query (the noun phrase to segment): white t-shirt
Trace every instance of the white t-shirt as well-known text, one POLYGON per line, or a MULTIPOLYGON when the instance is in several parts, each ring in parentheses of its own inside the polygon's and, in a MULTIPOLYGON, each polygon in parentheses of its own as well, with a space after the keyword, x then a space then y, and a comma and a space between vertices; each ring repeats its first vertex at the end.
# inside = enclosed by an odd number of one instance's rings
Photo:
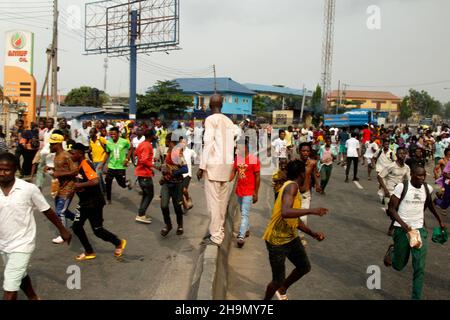
POLYGON ((8 253, 17 252, 28 253, 32 253, 35 247, 36 225, 33 213, 34 206, 41 212, 49 210, 50 206, 47 202, 37 186, 20 179, 16 178, 13 186, 8 196, 3 195, 5 194, 0 189, 0 251, 8 253))
POLYGON ((200 144, 202 143, 204 128, 202 127, 195 127, 194 130, 194 143, 196 144, 200 144))
MULTIPOLYGON (((378 174, 384 181, 386 186, 390 193, 392 193, 397 185, 405 180, 410 180, 410 169, 408 165, 404 164, 403 167, 399 166, 396 161, 387 166, 378 174)), ((384 193, 382 189, 378 190, 380 191, 384 193)))
POLYGON ((307 141, 308 143, 313 141, 314 134, 313 131, 309 130, 307 136, 307 141))
POLYGON ((193 136, 193 130, 191 129, 187 129, 185 135, 187 139, 187 144, 190 145, 191 145, 193 136))
MULTIPOLYGON (((401 219, 409 226, 414 229, 418 229, 423 228, 424 214, 424 207, 426 199, 426 192, 423 184, 420 189, 416 188, 409 182, 407 194, 406 193, 405 198, 401 202, 399 206, 398 213, 401 219)), ((399 183, 395 188, 393 193, 397 198, 401 199, 401 194, 403 190, 403 183, 399 183)), ((430 195, 434 191, 431 185, 426 184, 429 189, 430 195)), ((395 221, 394 226, 400 227, 399 223, 395 221)))
POLYGON ((78 129, 78 137, 76 138, 76 142, 78 142, 84 145, 85 146, 89 146, 90 137, 89 134, 91 129, 92 128, 88 127, 85 129, 81 127, 82 128, 78 129))
POLYGON ((272 145, 274 149, 274 157, 279 158, 287 158, 287 144, 286 140, 281 140, 279 137, 272 142, 272 145))
POLYGON ((383 149, 381 149, 373 156, 378 157, 376 164, 376 172, 380 173, 384 168, 388 167, 393 163, 396 158, 392 150, 388 149, 387 153, 385 153, 383 149), (379 155, 380 151, 382 153, 379 155), (392 158, 391 160, 391 156, 392 154, 392 158))
POLYGON ((192 177, 192 159, 197 157, 197 155, 195 151, 187 147, 185 147, 183 153, 184 158, 187 163, 188 169, 188 173, 184 174, 183 173, 183 178, 188 177, 186 176, 192 177))
POLYGON ((40 152, 41 152, 41 156, 43 157, 49 154, 50 152, 50 146, 49 141, 52 134, 55 129, 53 127, 53 129, 46 131, 43 135, 43 147, 40 152))
POLYGON ((372 159, 374 155, 378 150, 379 148, 377 144, 378 143, 372 142, 374 143, 369 143, 366 149, 366 151, 364 155, 364 157, 368 159, 372 159))
POLYGON ((136 149, 139 145, 141 143, 144 141, 145 141, 145 136, 141 136, 140 140, 137 136, 133 138, 132 143, 133 147, 136 149))
POLYGON ((347 157, 359 157, 358 150, 360 148, 360 144, 358 140, 354 138, 351 138, 346 141, 347 155, 347 157))

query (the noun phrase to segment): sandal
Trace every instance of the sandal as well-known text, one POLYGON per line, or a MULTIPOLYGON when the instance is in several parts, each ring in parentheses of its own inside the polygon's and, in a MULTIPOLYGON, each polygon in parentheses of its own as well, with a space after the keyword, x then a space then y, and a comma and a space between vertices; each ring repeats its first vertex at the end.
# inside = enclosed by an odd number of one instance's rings
POLYGON ((181 235, 185 232, 184 231, 182 226, 178 226, 176 233, 176 235, 181 235))
POLYGON ((88 253, 90 254, 84 253, 82 253, 78 255, 75 258, 75 260, 80 261, 95 259, 96 258, 96 254, 94 253, 88 253))
POLYGON ((172 230, 172 226, 167 226, 161 229, 161 232, 160 232, 163 237, 167 236, 168 233, 172 230))
POLYGON ((127 243, 125 239, 123 239, 122 241, 121 239, 121 244, 118 246, 116 248, 114 252, 114 256, 117 257, 121 257, 123 254, 123 252, 125 248, 127 243))

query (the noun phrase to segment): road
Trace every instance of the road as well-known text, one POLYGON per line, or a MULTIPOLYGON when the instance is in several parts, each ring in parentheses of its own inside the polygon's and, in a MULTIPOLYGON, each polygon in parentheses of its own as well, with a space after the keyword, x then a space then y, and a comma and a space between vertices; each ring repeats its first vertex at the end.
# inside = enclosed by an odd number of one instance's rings
MULTIPOLYGON (((113 256, 114 247, 109 243, 104 242, 94 236, 87 221, 85 229, 92 244, 97 253, 97 258, 89 261, 76 262, 73 258, 84 250, 75 235, 70 246, 52 244, 51 239, 55 237, 55 228, 42 214, 36 213, 37 231, 36 248, 29 267, 29 273, 36 291, 42 299, 82 300, 117 299, 187 299, 191 288, 194 267, 200 252, 200 243, 206 232, 209 219, 205 207, 203 184, 193 180, 190 188, 195 207, 185 215, 184 227, 185 233, 178 237, 173 229, 165 239, 160 234, 160 230, 164 225, 160 208, 158 175, 154 180, 155 188, 155 197, 147 213, 153 218, 153 224, 147 225, 136 223, 134 219, 136 215, 140 199, 138 185, 132 190, 122 189, 113 181, 113 203, 104 210, 105 227, 122 238, 126 239, 128 243, 123 257, 118 259, 113 256), (67 275, 67 269, 73 265, 79 266, 81 271, 81 289, 68 289, 67 280, 73 273, 67 275)), ((175 214, 171 205, 172 220, 176 228, 175 214)), ((18 298, 25 300, 25 296, 21 293, 18 298)), ((44 189, 44 194, 49 194, 48 187, 44 189)), ((3 272, 1 272, 0 283, 3 283, 3 272)), ((132 168, 127 173, 132 176, 132 168)), ((53 199, 47 198, 50 204, 53 199)))
MULTIPOLYGON (((376 195, 377 181, 367 181, 367 167, 359 167, 360 187, 353 183, 344 183, 344 168, 335 165, 329 185, 324 196, 314 193, 312 207, 327 207, 331 210, 327 216, 321 217, 313 216, 308 218, 309 226, 315 231, 324 231, 327 239, 320 243, 309 237, 307 251, 313 270, 288 290, 289 299, 409 299, 412 285, 412 269, 411 261, 402 273, 384 266, 383 258, 388 246, 392 241, 386 234, 389 222, 376 195), (379 266, 381 278, 381 290, 368 290, 367 283, 369 266, 379 266)), ((273 194, 270 183, 270 176, 262 179, 259 202, 253 206, 250 214, 251 234, 242 250, 232 245, 229 262, 230 266, 228 299, 263 299, 266 284, 271 281, 271 272, 265 242, 261 239, 271 215, 273 200, 273 194)), ((431 231, 437 224, 432 214, 427 211, 426 220, 430 236, 428 240, 429 245, 423 294, 423 299, 450 299, 450 274, 447 269, 450 262, 450 244, 440 245, 431 242, 431 231)), ((286 264, 289 273, 292 269, 292 265, 288 260, 286 264)), ((444 221, 448 226, 449 218, 444 215, 444 221)))

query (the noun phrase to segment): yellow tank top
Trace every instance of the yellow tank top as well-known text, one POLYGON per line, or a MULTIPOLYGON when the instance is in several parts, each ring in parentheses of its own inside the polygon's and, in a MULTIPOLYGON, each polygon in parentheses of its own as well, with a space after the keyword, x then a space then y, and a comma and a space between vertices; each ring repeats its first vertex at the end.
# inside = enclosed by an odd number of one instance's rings
MULTIPOLYGON (((282 245, 290 242, 295 239, 298 235, 297 228, 299 224, 299 218, 293 218, 287 219, 283 218, 281 214, 282 208, 282 201, 283 193, 286 187, 290 184, 296 182, 292 181, 286 181, 279 191, 278 196, 275 202, 272 212, 272 216, 264 234, 263 239, 273 245, 282 245)), ((293 209, 301 209, 301 199, 300 192, 298 191, 293 204, 293 209)))

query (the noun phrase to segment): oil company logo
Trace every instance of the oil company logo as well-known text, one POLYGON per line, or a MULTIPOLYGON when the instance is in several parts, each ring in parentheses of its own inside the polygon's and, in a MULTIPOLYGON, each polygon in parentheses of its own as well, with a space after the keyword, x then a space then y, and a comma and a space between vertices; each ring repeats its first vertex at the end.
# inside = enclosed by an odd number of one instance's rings
POLYGON ((11 38, 11 44, 15 50, 21 50, 26 44, 25 35, 19 32, 17 32, 13 34, 11 38))

